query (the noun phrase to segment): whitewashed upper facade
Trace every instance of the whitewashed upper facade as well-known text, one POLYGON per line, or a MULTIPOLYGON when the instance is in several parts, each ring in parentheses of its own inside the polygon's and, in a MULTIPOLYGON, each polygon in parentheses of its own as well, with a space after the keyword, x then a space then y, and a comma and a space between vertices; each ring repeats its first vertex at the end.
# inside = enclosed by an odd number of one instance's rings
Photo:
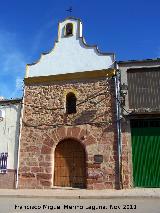
POLYGON ((62 74, 79 72, 109 69, 114 67, 114 53, 103 54, 99 52, 97 46, 89 46, 86 44, 82 35, 82 22, 78 19, 72 18, 68 18, 59 24, 58 29, 58 39, 55 43, 53 50, 49 53, 41 55, 39 61, 33 64, 27 65, 26 78, 31 77, 46 76, 62 74), (66 36, 66 27, 68 23, 71 23, 73 27, 72 35, 66 36))

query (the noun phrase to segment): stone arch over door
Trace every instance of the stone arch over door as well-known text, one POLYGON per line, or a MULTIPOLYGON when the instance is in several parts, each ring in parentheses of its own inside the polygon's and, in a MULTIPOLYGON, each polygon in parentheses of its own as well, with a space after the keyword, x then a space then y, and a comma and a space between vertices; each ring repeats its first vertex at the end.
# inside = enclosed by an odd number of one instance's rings
POLYGON ((71 139, 65 139, 59 142, 57 145, 55 149, 55 153, 54 178, 54 185, 56 186, 65 187, 86 188, 86 155, 85 150, 82 144, 78 141, 70 138, 71 139))

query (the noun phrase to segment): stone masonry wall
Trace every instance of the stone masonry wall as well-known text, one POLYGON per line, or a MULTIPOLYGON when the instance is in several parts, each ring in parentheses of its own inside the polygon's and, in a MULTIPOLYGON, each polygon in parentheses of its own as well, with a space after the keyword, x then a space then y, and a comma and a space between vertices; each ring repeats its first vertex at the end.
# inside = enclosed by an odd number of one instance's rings
POLYGON ((132 163, 132 153, 131 140, 131 136, 130 123, 129 119, 122 121, 121 126, 122 124, 122 165, 121 169, 122 179, 122 188, 132 188, 133 186, 132 163))
POLYGON ((73 138, 84 144, 87 155, 87 160, 86 164, 87 170, 87 189, 114 189, 119 187, 118 170, 117 138, 116 127, 116 111, 115 100, 114 81, 113 79, 107 80, 104 78, 96 79, 73 81, 67 81, 48 83, 40 83, 36 85, 26 85, 25 88, 24 107, 20 147, 19 187, 20 188, 50 188, 54 186, 54 153, 56 145, 62 140, 68 138, 73 138), (66 115, 65 108, 66 94, 69 92, 74 92, 77 98, 77 113, 75 114, 66 115), (103 163, 100 164, 94 163, 94 155, 101 154, 103 155, 103 163))

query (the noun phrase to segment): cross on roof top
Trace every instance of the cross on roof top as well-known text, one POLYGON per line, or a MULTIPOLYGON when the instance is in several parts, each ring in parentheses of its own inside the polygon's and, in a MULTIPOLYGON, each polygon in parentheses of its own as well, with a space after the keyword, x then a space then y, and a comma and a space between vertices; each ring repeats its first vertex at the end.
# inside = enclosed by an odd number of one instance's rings
POLYGON ((65 10, 70 13, 71 16, 72 10, 72 6, 70 6, 69 9, 65 10))

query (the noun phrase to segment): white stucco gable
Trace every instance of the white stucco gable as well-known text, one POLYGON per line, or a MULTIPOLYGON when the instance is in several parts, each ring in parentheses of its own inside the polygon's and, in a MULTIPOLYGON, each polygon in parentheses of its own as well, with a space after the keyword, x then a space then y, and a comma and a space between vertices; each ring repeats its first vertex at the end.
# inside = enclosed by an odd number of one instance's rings
POLYGON ((55 43, 53 50, 49 53, 41 55, 41 57, 37 63, 27 65, 26 78, 29 77, 47 76, 54 75, 70 73, 89 71, 107 69, 114 68, 114 54, 112 53, 107 54, 103 54, 99 52, 97 46, 89 46, 86 44, 82 35, 82 24, 79 19, 71 18, 67 18, 67 19, 59 23, 58 28, 58 39, 55 43), (73 27, 72 35, 66 35, 66 24, 71 23, 73 27))

